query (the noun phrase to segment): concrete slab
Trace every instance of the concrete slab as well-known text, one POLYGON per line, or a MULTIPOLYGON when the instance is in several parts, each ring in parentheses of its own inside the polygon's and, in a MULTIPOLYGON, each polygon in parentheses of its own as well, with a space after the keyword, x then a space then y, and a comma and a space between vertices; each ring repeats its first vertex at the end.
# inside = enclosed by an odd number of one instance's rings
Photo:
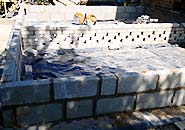
POLYGON ((10 36, 12 29, 14 21, 15 20, 6 19, 2 19, 1 17, 0 22, 0 30, 1 28, 0 33, 0 37, 1 35, 0 40, 1 47, 0 50, 0 54, 4 51, 7 46, 8 41, 10 40, 10 36))

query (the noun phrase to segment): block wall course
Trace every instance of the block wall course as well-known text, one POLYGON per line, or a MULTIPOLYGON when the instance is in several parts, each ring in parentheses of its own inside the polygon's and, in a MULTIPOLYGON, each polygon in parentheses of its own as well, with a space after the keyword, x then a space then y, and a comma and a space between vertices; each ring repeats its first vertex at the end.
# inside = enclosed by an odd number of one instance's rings
POLYGON ((149 72, 145 73, 134 73, 116 74, 118 78, 118 93, 125 93, 140 92, 144 91, 155 90, 157 85, 158 75, 154 72, 149 72))
POLYGON ((97 103, 97 107, 96 110, 97 114, 102 114, 116 112, 126 111, 133 110, 134 108, 135 96, 127 96, 123 97, 119 97, 105 98, 98 99, 97 103))
POLYGON ((82 100, 78 101, 71 101, 67 102, 67 119, 75 118, 88 117, 92 116, 93 114, 93 104, 92 100, 82 100))
POLYGON ((18 126, 23 126, 32 125, 34 124, 46 122, 53 121, 63 120, 63 105, 58 103, 52 103, 54 104, 50 104, 35 106, 29 106, 19 107, 16 109, 17 117, 17 122, 18 126))
POLYGON ((184 105, 185 103, 185 89, 180 89, 182 90, 177 90, 175 93, 173 100, 173 105, 178 105, 176 106, 184 105))
POLYGON ((177 70, 173 69, 175 70, 165 70, 157 71, 158 75, 159 73, 159 78, 158 85, 159 89, 166 89, 171 88, 184 87, 185 85, 185 69, 175 69, 177 70))

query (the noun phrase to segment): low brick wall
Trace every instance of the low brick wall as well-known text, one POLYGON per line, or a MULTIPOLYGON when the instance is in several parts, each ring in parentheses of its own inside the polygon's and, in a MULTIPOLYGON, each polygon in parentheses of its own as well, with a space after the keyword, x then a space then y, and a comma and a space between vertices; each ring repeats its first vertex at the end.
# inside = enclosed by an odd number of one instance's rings
POLYGON ((31 47, 38 50, 42 50, 44 48, 52 49, 56 49, 60 47, 67 49, 73 48, 77 49, 92 48, 100 48, 115 47, 119 48, 129 46, 136 46, 148 44, 169 43, 174 43, 179 44, 177 43, 185 42, 185 23, 180 24, 176 23, 162 23, 140 24, 128 24, 120 23, 116 24, 112 23, 102 24, 98 24, 93 26, 79 25, 63 25, 60 23, 56 23, 54 24, 50 22, 44 24, 30 25, 30 23, 25 24, 25 25, 22 29, 23 48, 31 47), (53 37, 53 40, 49 40, 53 37))
POLYGON ((134 75, 130 73, 123 75, 117 76, 117 74, 108 75, 101 77, 92 76, 71 77, 62 78, 51 80, 38 80, 18 81, 7 83, 2 84, 0 90, 1 96, 3 123, 5 127, 12 127, 17 126, 21 127, 34 124, 46 122, 72 119, 88 117, 94 117, 110 113, 125 111, 132 111, 146 109, 165 107, 174 106, 184 105, 185 101, 184 90, 185 92, 184 83, 184 69, 178 69, 180 70, 168 71, 171 73, 161 73, 153 72, 149 74, 140 72, 140 73, 134 75), (174 83, 177 81, 182 81, 182 84, 174 83), (178 77, 176 73, 178 73, 178 75, 182 75, 182 77, 178 77), (172 83, 175 86, 171 87, 172 83), (170 80, 172 78, 174 82, 170 80))

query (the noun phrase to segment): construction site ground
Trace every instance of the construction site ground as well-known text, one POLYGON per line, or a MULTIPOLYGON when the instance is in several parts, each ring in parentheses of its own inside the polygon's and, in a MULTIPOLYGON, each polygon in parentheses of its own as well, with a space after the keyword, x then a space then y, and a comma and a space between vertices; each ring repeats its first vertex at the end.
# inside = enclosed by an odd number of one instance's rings
POLYGON ((25 128, 4 128, 4 129, 0 127, 1 130, 183 130, 182 127, 183 127, 185 118, 185 106, 180 106, 182 107, 165 108, 146 111, 139 111, 127 113, 121 112, 123 113, 116 113, 109 116, 104 115, 106 116, 97 117, 96 119, 90 118, 75 120, 70 121, 66 122, 58 121, 60 122, 42 124, 38 125, 29 126, 25 128), (179 128, 177 124, 181 124, 181 128, 179 128))

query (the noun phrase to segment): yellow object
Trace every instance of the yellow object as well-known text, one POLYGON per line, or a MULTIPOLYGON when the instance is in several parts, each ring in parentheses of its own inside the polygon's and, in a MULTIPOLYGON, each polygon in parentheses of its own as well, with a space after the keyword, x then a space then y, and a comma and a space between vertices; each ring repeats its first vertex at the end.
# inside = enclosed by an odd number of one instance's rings
POLYGON ((85 18, 82 13, 77 13, 79 12, 75 13, 74 17, 76 22, 79 22, 79 24, 83 24, 85 20, 85 18))
POLYGON ((76 14, 75 12, 74 18, 76 23, 81 24, 88 24, 86 25, 94 24, 92 25, 96 24, 97 20, 97 18, 93 15, 91 14, 86 16, 86 13, 85 16, 81 13, 77 12, 76 14))

